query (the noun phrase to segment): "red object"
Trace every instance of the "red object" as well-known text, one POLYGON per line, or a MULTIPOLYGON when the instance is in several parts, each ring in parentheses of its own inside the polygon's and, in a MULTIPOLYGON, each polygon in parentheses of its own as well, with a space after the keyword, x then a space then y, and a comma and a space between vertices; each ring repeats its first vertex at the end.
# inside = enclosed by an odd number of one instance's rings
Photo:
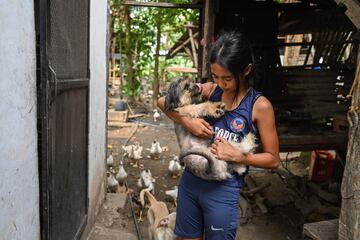
POLYGON ((331 150, 327 151, 328 150, 315 150, 317 151, 312 151, 311 156, 310 167, 310 171, 309 176, 311 180, 316 181, 325 181, 331 178, 333 174, 334 164, 336 154, 335 151, 331 150))

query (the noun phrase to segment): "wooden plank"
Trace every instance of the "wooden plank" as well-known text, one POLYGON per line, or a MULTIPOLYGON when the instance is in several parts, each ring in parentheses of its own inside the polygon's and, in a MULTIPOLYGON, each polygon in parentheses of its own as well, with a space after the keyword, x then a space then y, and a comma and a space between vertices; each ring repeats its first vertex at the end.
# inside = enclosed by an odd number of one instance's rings
POLYGON ((194 60, 192 53, 188 47, 184 46, 184 48, 185 52, 186 52, 193 63, 193 65, 195 65, 194 60))
POLYGON ((129 1, 125 1, 121 4, 130 6, 149 7, 170 8, 176 8, 195 9, 201 9, 203 5, 199 4, 177 4, 173 3, 157 2, 147 2, 129 1))
POLYGON ((205 0, 205 7, 203 36, 205 45, 204 45, 203 49, 202 64, 202 70, 201 77, 206 79, 210 77, 209 53, 211 48, 211 39, 213 35, 214 31, 214 1, 212 0, 205 0))
POLYGON ((197 52, 195 46, 193 33, 191 28, 188 29, 189 33, 191 46, 193 59, 194 65, 196 69, 198 66, 198 61, 197 52))
POLYGON ((197 69, 193 68, 183 67, 174 66, 172 67, 168 67, 167 66, 166 71, 175 72, 180 72, 193 73, 197 73, 197 69))
MULTIPOLYGON (((308 182, 307 185, 308 189, 313 193, 315 194, 322 199, 330 203, 338 205, 339 203, 339 198, 337 194, 331 193, 322 189, 320 185, 317 184, 312 182, 308 182)), ((337 238, 337 235, 336 236, 337 238)))
POLYGON ((329 220, 325 221, 310 223, 305 223, 303 229, 303 235, 313 240, 337 240, 338 238, 338 225, 339 219, 332 219, 334 220, 329 220))
MULTIPOLYGON (((108 123, 108 127, 117 127, 121 128, 128 127, 133 127, 137 124, 135 123, 127 122, 123 122, 109 121, 108 123)), ((139 124, 139 128, 141 126, 143 126, 143 124, 139 124)))
MULTIPOLYGON (((341 60, 340 58, 342 57, 348 45, 348 43, 346 44, 344 44, 339 54, 338 55, 339 60, 341 60)), ((347 38, 353 38, 354 32, 351 32, 347 34, 346 37, 347 38)))
POLYGON ((131 119, 136 118, 143 117, 146 115, 144 114, 131 114, 133 115, 129 115, 128 118, 131 119))
POLYGON ((356 27, 358 29, 360 29, 360 4, 358 1, 354 0, 335 0, 336 3, 341 6, 345 5, 346 9, 346 11, 345 13, 356 27))
MULTIPOLYGON (((189 38, 186 40, 174 50, 171 52, 170 56, 173 56, 180 50, 190 42, 190 38, 189 38)), ((193 38, 197 37, 199 33, 197 31, 193 36, 193 38)))
POLYGON ((289 96, 287 95, 294 96, 300 96, 304 98, 308 97, 309 96, 324 97, 325 100, 326 98, 330 96, 334 98, 335 101, 337 95, 338 94, 334 92, 335 86, 333 89, 329 89, 323 88, 319 89, 311 88, 289 88, 284 91, 284 95, 289 96))
POLYGON ((304 130, 302 134, 298 133, 293 133, 279 134, 280 152, 293 151, 308 151, 321 149, 325 149, 342 150, 346 149, 347 143, 347 133, 339 133, 331 131, 313 132, 314 133, 309 132, 305 133, 304 130))
POLYGON ((129 112, 128 114, 128 110, 122 111, 108 110, 108 121, 109 121, 126 122, 128 118, 129 112))

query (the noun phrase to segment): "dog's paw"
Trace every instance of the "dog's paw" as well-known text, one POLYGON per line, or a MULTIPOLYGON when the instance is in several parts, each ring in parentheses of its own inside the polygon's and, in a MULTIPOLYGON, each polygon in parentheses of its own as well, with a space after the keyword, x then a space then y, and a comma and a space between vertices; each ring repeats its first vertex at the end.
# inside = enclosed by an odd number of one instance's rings
POLYGON ((225 104, 222 102, 217 102, 219 103, 214 103, 215 107, 214 105, 214 112, 213 117, 218 118, 224 115, 225 111, 225 104))

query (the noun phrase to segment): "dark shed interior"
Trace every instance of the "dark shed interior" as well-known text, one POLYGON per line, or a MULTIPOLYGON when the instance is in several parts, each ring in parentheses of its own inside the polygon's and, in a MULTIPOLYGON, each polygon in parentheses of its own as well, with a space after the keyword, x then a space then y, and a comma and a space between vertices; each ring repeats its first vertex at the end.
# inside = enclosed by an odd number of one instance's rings
POLYGON ((346 16, 343 9, 334 2, 330 1, 308 1, 280 4, 273 1, 243 1, 229 0, 225 1, 215 1, 214 10, 214 38, 223 30, 237 29, 247 35, 253 47, 255 59, 255 70, 251 81, 252 85, 270 99, 274 106, 280 141, 280 151, 293 151, 323 149, 345 150, 347 145, 347 124, 346 113, 351 101, 347 96, 350 90, 354 76, 357 50, 353 43, 357 40, 356 28, 346 16), (291 53, 290 47, 298 47, 295 64, 284 64, 283 55, 291 53), (292 38, 301 41, 288 41, 292 38))

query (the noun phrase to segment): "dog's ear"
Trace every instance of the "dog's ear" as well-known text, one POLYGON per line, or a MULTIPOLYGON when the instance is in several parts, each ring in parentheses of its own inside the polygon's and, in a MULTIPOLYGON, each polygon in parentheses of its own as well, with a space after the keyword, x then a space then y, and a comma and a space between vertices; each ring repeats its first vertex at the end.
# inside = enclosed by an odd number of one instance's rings
POLYGON ((164 218, 159 221, 159 223, 157 227, 167 227, 170 222, 170 219, 167 217, 164 218))
POLYGON ((168 88, 165 98, 165 109, 166 111, 173 110, 178 107, 180 100, 179 98, 181 93, 181 86, 180 88, 181 83, 184 79, 181 77, 179 77, 172 81, 168 88))
POLYGON ((176 107, 172 98, 173 98, 169 92, 169 90, 167 94, 165 97, 165 111, 167 111, 175 109, 176 107))

